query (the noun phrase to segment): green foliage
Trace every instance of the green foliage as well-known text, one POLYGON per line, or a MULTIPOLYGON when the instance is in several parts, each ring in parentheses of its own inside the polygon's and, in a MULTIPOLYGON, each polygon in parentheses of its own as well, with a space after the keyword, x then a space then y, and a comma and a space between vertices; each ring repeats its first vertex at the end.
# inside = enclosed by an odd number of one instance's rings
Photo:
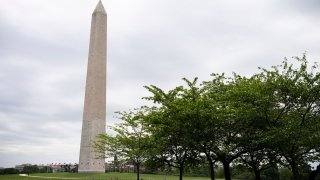
POLYGON ((11 174, 18 174, 19 172, 17 169, 13 168, 3 168, 5 169, 0 169, 0 175, 11 174))
MULTIPOLYGON (((167 91, 153 85, 144 87, 152 94, 144 99, 155 103, 151 106, 147 106, 133 111, 119 113, 122 123, 110 128, 116 132, 116 136, 106 135, 100 135, 100 141, 96 142, 97 149, 105 156, 112 157, 116 155, 125 161, 131 161, 138 165, 144 161, 149 172, 165 171, 170 166, 174 171, 178 169, 181 180, 183 173, 209 175, 204 171, 205 167, 209 169, 211 178, 221 177, 221 168, 214 172, 215 164, 219 162, 223 165, 225 179, 231 179, 231 171, 230 164, 233 164, 233 177, 252 179, 254 174, 255 179, 279 179, 279 174, 277 167, 288 167, 291 171, 293 180, 305 179, 310 173, 310 168, 307 163, 320 161, 320 73, 317 65, 309 65, 305 54, 301 57, 295 57, 291 64, 287 59, 281 64, 270 69, 261 68, 259 73, 246 77, 234 73, 232 77, 227 77, 223 74, 211 74, 211 80, 199 84, 197 78, 190 80, 183 78, 184 84, 167 91)), ((282 179, 285 171, 279 172, 282 179)))
POLYGON ((39 167, 36 165, 32 165, 30 166, 24 166, 22 172, 23 173, 28 173, 26 174, 35 173, 39 173, 40 171, 39 167))
POLYGON ((98 136, 99 140, 94 143, 95 149, 101 156, 105 157, 117 157, 117 162, 113 162, 117 167, 121 162, 121 160, 134 163, 136 167, 137 171, 137 179, 139 179, 140 168, 140 164, 147 159, 149 150, 151 149, 150 139, 144 119, 146 114, 150 109, 146 107, 142 107, 142 108, 127 112, 118 112, 122 121, 122 123, 117 124, 110 128, 117 133, 115 137, 107 134, 101 134, 98 136))
POLYGON ((192 136, 190 136, 194 129, 194 123, 196 119, 196 112, 200 110, 197 96, 198 94, 198 90, 195 86, 197 82, 197 77, 192 82, 184 79, 187 85, 187 88, 180 86, 168 91, 167 93, 155 86, 145 86, 152 94, 152 96, 144 98, 160 105, 148 120, 149 129, 152 135, 153 141, 157 142, 156 145, 156 157, 168 165, 179 169, 180 173, 180 180, 182 176, 186 163, 194 164, 198 160, 196 159, 197 155, 194 146, 192 136))
POLYGON ((146 129, 145 124, 143 120, 146 109, 142 108, 135 111, 125 112, 118 112, 120 119, 124 121, 111 128, 113 130, 117 133, 116 136, 106 135, 108 134, 103 134, 99 136, 100 140, 95 143, 96 149, 104 155, 108 157, 114 157, 116 154, 120 159, 123 158, 128 161, 136 163, 140 163, 146 158, 147 154, 148 147, 150 146, 149 141, 149 135, 146 129), (106 152, 106 154, 103 153, 106 152))
POLYGON ((287 161, 283 163, 288 166, 292 171, 294 179, 301 179, 299 169, 299 164, 303 164, 314 159, 317 154, 315 151, 319 146, 319 127, 320 113, 319 109, 320 93, 320 73, 316 71, 317 66, 315 65, 309 69, 305 54, 302 58, 296 57, 296 60, 300 63, 300 67, 295 67, 286 60, 284 61, 282 65, 276 66, 271 70, 262 69, 264 70, 259 76, 263 82, 265 82, 267 86, 273 89, 273 102, 268 109, 268 116, 267 120, 268 126, 268 130, 264 138, 264 142, 271 146, 281 156, 287 161))
POLYGON ((153 159, 152 160, 151 158, 147 160, 142 164, 145 168, 144 172, 148 174, 152 174, 161 173, 161 171, 164 171, 164 169, 161 163, 160 164, 157 160, 153 159))
MULTIPOLYGON (((40 174, 33 174, 28 177, 24 177, 17 175, 0 175, 0 180, 45 180, 47 179, 51 180, 56 179, 73 179, 90 180, 94 179, 95 180, 97 179, 102 180, 116 180, 114 179, 123 180, 134 180, 135 178, 135 174, 131 173, 105 173, 103 174, 91 173, 42 173, 40 174), (33 176, 38 176, 36 177, 31 177, 33 176)), ((141 174, 141 178, 145 180, 176 180, 178 176, 166 175, 161 175, 145 174, 141 174)), ((185 177, 186 180, 209 180, 209 178, 203 177, 185 177)), ((222 179, 218 179, 216 180, 220 180, 222 179)))

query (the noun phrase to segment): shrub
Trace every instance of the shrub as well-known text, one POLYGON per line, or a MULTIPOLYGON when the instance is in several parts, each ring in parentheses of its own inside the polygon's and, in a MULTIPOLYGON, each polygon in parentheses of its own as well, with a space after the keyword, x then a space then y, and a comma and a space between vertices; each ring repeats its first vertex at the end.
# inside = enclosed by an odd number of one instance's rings
POLYGON ((13 168, 6 168, 4 169, 3 170, 3 174, 18 174, 19 172, 17 169, 13 168))

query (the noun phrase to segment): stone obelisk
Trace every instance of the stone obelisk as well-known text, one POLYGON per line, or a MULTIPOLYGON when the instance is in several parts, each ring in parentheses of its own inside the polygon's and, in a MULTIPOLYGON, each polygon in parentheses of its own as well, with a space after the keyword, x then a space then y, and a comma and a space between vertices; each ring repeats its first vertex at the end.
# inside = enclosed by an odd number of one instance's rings
POLYGON ((101 1, 99 1, 92 15, 91 28, 89 51, 88 59, 87 74, 85 94, 82 128, 80 152, 79 165, 78 172, 105 172, 105 159, 98 156, 93 147, 93 142, 98 134, 105 133, 106 115, 106 55, 107 21, 107 15, 105 10, 101 1))

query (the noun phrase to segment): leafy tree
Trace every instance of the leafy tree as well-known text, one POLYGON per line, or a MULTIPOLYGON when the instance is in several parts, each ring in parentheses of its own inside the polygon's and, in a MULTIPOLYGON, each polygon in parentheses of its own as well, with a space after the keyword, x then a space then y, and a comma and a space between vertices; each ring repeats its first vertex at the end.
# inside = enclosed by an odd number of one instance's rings
POLYGON ((141 108, 134 111, 124 112, 118 112, 122 121, 122 123, 117 124, 113 127, 110 128, 117 133, 115 136, 104 134, 99 135, 99 141, 95 141, 95 149, 99 152, 104 156, 111 157, 117 156, 118 158, 122 158, 132 162, 133 162, 136 167, 137 173, 137 180, 139 180, 140 171, 140 167, 141 163, 147 159, 148 155, 148 151, 150 146, 149 141, 149 134, 146 130, 144 119, 148 112, 148 108, 141 108))
MULTIPOLYGON (((239 163, 253 171, 257 180, 261 179, 261 173, 271 173, 273 179, 278 178, 278 165, 289 167, 292 172, 294 180, 301 179, 303 174, 311 170, 307 163, 320 161, 320 74, 316 65, 309 68, 305 54, 301 58, 296 57, 298 68, 286 60, 280 65, 274 66, 269 70, 261 68, 261 73, 246 77, 235 74, 229 78, 221 74, 212 74, 212 79, 199 85, 197 79, 190 81, 184 78, 185 86, 179 86, 166 92, 156 86, 145 86, 152 96, 144 98, 155 103, 150 107, 143 107, 134 111, 120 112, 120 118, 123 122, 111 128, 116 132, 115 136, 105 134, 100 136, 100 140, 95 144, 97 149, 105 156, 112 157, 116 156, 123 159, 130 159, 137 167, 137 176, 139 180, 139 170, 140 164, 148 159, 151 168, 156 161, 160 165, 164 163, 179 170, 180 179, 182 179, 185 168, 189 166, 203 167, 197 163, 203 163, 204 156, 210 168, 211 180, 215 178, 214 168, 217 161, 221 162, 223 166, 225 179, 231 180, 230 165, 239 163)), ((310 179, 314 179, 320 171, 319 167, 310 173, 310 179)))
POLYGON ((1 169, 0 174, 18 174, 19 172, 17 169, 13 168, 4 168, 6 169, 1 169))
POLYGON ((219 135, 220 125, 220 120, 218 115, 220 110, 220 105, 218 100, 225 91, 226 87, 225 81, 226 79, 222 73, 222 75, 216 74, 212 74, 213 79, 209 82, 205 82, 198 88, 191 84, 189 85, 192 90, 190 92, 192 98, 196 99, 195 108, 195 119, 193 123, 194 130, 193 131, 192 138, 195 145, 199 152, 200 153, 205 155, 207 161, 209 166, 210 176, 211 180, 215 180, 215 164, 218 159, 216 152, 217 143, 219 135))
POLYGON ((204 82, 204 84, 206 91, 206 95, 211 104, 213 110, 211 116, 212 116, 211 120, 213 126, 209 128, 211 128, 212 138, 214 141, 211 145, 212 152, 211 156, 222 163, 224 170, 225 179, 230 180, 231 178, 230 165, 233 161, 241 156, 245 151, 242 144, 243 138, 244 140, 243 134, 248 128, 247 120, 243 112, 248 109, 242 104, 234 98, 243 98, 238 96, 237 92, 242 89, 238 85, 242 78, 236 75, 232 78, 227 78, 223 75, 216 74, 212 74, 214 80, 210 81, 204 82))
POLYGON ((293 173, 293 179, 296 180, 300 179, 300 169, 302 165, 314 158, 316 154, 316 150, 319 146, 319 131, 320 113, 319 109, 320 93, 320 73, 316 71, 317 66, 315 65, 308 69, 308 63, 304 54, 301 58, 297 57, 295 58, 300 65, 297 69, 293 64, 289 64, 286 59, 280 66, 275 66, 270 70, 262 69, 263 72, 260 75, 261 79, 268 85, 266 86, 273 88, 274 103, 272 108, 266 113, 267 118, 268 130, 265 140, 269 145, 273 145, 279 154, 284 157, 286 163, 293 173))
POLYGON ((276 162, 284 163, 279 158, 284 157, 286 164, 291 168, 294 179, 302 179, 300 172, 306 163, 317 159, 318 152, 316 151, 319 146, 319 102, 320 96, 319 81, 320 73, 315 71, 317 66, 313 66, 309 72, 305 54, 302 58, 296 57, 300 67, 296 68, 286 60, 280 66, 274 66, 272 70, 262 69, 262 73, 247 78, 235 75, 229 83, 230 87, 226 93, 228 102, 228 108, 232 111, 225 113, 229 116, 233 114, 240 123, 242 130, 238 135, 240 142, 239 150, 243 149, 245 153, 241 158, 255 171, 256 179, 260 179, 260 172, 276 162))
POLYGON ((39 173, 39 171, 40 171, 38 166, 36 165, 32 165, 28 166, 24 166, 22 172, 30 174, 31 173, 39 173))
POLYGON ((261 180, 261 172, 277 163, 280 158, 272 149, 269 145, 260 140, 264 137, 267 130, 267 123, 265 113, 268 112, 268 108, 273 107, 272 104, 273 93, 272 89, 268 87, 266 83, 262 81, 260 77, 256 75, 249 77, 242 77, 234 73, 234 76, 229 83, 231 87, 228 93, 229 108, 232 109, 233 113, 242 129, 238 133, 239 139, 238 144, 243 153, 240 157, 240 162, 242 162, 253 171, 257 180, 261 180))
POLYGON ((159 104, 158 111, 154 113, 152 117, 149 120, 149 124, 152 136, 157 144, 157 157, 168 165, 179 169, 179 178, 182 180, 184 169, 186 165, 196 163, 198 154, 195 150, 192 137, 195 127, 193 126, 196 119, 196 115, 195 111, 199 110, 196 103, 197 99, 193 96, 192 91, 197 90, 192 87, 196 84, 197 78, 192 83, 186 79, 183 80, 188 83, 188 87, 179 86, 171 90, 166 93, 161 89, 155 86, 145 86, 152 94, 152 96, 144 98, 159 104))

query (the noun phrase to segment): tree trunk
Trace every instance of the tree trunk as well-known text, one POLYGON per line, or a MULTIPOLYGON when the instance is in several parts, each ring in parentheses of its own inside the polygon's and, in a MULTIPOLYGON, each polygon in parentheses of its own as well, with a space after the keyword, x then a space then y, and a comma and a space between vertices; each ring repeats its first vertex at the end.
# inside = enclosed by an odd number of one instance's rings
POLYGON ((229 167, 230 163, 226 161, 222 161, 224 169, 225 180, 231 180, 230 167, 230 165, 229 167))
POLYGON ((300 175, 298 171, 296 170, 294 170, 292 171, 293 175, 293 180, 300 180, 300 175))
POLYGON ((300 175, 298 169, 298 167, 295 161, 293 159, 290 164, 292 173, 293 175, 293 180, 300 180, 300 175))
POLYGON ((183 165, 180 165, 179 170, 180 171, 179 174, 179 180, 182 180, 183 178, 183 165))
POLYGON ((214 163, 211 158, 209 160, 208 158, 210 170, 210 176, 211 180, 215 180, 215 176, 214 167, 215 166, 214 163))
POLYGON ((138 163, 136 164, 137 170, 137 180, 139 180, 140 170, 140 164, 138 163))
POLYGON ((212 159, 209 153, 205 153, 207 160, 209 163, 210 178, 211 180, 215 180, 215 174, 214 169, 215 163, 212 159))
POLYGON ((261 175, 259 170, 255 168, 253 168, 253 170, 255 174, 255 179, 257 180, 261 180, 261 175))

